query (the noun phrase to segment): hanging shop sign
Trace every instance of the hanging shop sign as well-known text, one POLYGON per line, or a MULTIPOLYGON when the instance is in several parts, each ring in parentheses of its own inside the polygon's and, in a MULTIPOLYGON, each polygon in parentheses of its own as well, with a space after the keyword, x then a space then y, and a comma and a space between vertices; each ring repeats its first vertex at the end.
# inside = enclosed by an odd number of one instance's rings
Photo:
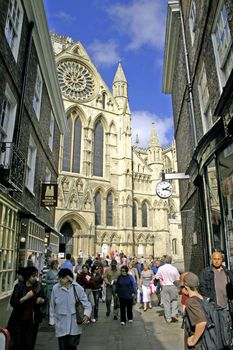
POLYGON ((58 184, 52 183, 42 183, 41 186, 41 206, 46 207, 55 207, 57 206, 58 188, 58 184))

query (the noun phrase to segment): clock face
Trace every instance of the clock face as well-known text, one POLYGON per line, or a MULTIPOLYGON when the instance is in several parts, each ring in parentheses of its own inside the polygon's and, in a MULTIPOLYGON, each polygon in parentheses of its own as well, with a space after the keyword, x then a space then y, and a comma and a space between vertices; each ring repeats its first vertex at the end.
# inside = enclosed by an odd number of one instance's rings
POLYGON ((163 182, 159 182, 156 187, 156 192, 159 197, 165 199, 165 198, 169 198, 171 196, 172 192, 172 187, 171 183, 170 183, 166 181, 161 181, 163 182))
POLYGON ((94 77, 91 71, 85 66, 81 63, 74 60, 66 60, 59 63, 57 69, 58 73, 58 77, 61 89, 63 95, 70 99, 77 101, 84 102, 91 100, 94 96, 96 91, 96 85, 94 77))

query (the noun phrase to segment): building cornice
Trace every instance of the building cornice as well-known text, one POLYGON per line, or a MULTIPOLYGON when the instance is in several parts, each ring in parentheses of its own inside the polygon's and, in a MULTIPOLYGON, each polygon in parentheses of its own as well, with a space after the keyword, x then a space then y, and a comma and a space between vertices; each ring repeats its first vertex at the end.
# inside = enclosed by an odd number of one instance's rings
POLYGON ((66 127, 66 120, 63 102, 60 88, 58 80, 54 56, 48 28, 47 20, 44 7, 43 0, 39 0, 33 1, 24 0, 23 3, 27 16, 29 22, 33 22, 35 25, 33 31, 33 39, 36 49, 41 70, 46 87, 48 92, 52 107, 53 112, 59 128, 60 132, 64 134, 66 127))
POLYGON ((162 91, 167 94, 171 94, 175 64, 177 51, 178 38, 179 36, 180 22, 179 18, 180 14, 180 8, 178 0, 169 0, 168 3, 168 9, 166 25, 165 45, 164 54, 163 76, 162 87, 162 91))

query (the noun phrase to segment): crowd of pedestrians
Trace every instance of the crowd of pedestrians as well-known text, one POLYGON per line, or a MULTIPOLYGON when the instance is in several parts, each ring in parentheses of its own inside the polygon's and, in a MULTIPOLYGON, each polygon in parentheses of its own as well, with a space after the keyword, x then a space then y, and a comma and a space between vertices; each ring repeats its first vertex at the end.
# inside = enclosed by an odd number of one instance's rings
POLYGON ((13 293, 10 302, 12 310, 8 325, 12 343, 12 349, 34 350, 39 324, 46 315, 49 325, 55 327, 55 334, 58 339, 59 350, 75 350, 79 343, 82 329, 81 325, 76 322, 75 302, 78 298, 84 306, 83 324, 97 322, 99 315, 99 301, 106 303, 106 317, 118 321, 120 326, 124 327, 127 323, 133 323, 133 305, 139 302, 144 312, 151 310, 154 305, 163 307, 164 313, 164 319, 167 324, 179 322, 179 310, 180 301, 182 308, 181 313, 184 318, 189 320, 189 332, 185 331, 185 343, 187 348, 204 349, 199 345, 207 328, 208 320, 199 301, 208 298, 218 309, 219 316, 224 325, 220 331, 222 335, 222 347, 215 346, 215 350, 230 349, 232 336, 231 318, 233 294, 233 277, 231 272, 224 267, 222 253, 214 252, 212 258, 212 265, 204 269, 200 276, 200 283, 198 276, 190 272, 179 273, 176 267, 172 265, 171 257, 165 255, 160 258, 128 258, 123 252, 104 257, 99 256, 85 258, 81 250, 76 265, 70 254, 66 254, 66 259, 60 266, 57 260, 49 261, 38 280, 38 270, 33 266, 29 266, 19 269, 13 293), (157 295, 157 304, 152 304, 152 298, 153 293, 157 295))

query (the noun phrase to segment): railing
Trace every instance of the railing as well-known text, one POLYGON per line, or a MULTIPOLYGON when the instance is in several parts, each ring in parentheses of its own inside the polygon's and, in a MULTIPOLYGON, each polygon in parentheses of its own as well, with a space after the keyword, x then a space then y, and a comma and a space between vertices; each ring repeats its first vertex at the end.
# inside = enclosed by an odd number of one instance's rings
POLYGON ((25 162, 24 158, 17 148, 14 143, 6 142, 0 142, 0 183, 6 187, 13 191, 18 191, 22 192, 24 184, 25 162))

